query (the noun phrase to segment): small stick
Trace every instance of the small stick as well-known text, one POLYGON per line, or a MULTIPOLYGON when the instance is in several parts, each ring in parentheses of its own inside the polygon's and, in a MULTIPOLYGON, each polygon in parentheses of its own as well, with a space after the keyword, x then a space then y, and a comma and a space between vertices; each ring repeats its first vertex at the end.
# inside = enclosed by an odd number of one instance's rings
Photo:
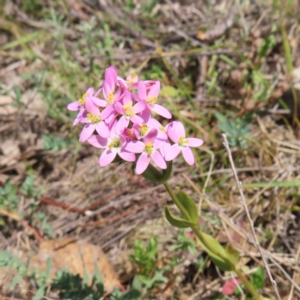
POLYGON ((255 243, 256 246, 259 251, 269 278, 271 282, 276 295, 279 300, 281 299, 280 295, 277 288, 277 284, 275 280, 273 278, 271 273, 267 262, 264 256, 258 240, 255 233, 254 225, 249 212, 246 202, 244 194, 242 189, 242 185, 241 181, 239 181, 236 169, 233 160, 231 152, 226 135, 227 134, 222 134, 224 141, 224 145, 227 151, 231 167, 236 181, 241 198, 241 202, 243 206, 247 216, 255 243))

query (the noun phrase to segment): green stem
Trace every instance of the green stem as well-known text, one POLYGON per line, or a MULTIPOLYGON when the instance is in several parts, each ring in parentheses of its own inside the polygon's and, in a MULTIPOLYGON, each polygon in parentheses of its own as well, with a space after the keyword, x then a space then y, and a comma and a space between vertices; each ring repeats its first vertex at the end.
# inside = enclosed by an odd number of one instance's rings
MULTIPOLYGON (((254 299, 258 300, 262 299, 258 293, 254 288, 252 285, 245 276, 242 271, 239 270, 235 268, 235 265, 233 270, 240 279, 246 288, 252 295, 254 299)), ((227 260, 227 258, 222 256, 220 253, 216 253, 215 249, 211 248, 211 247, 206 241, 203 237, 201 232, 197 227, 196 225, 192 226, 191 227, 191 228, 199 240, 213 253, 226 260, 227 260)), ((172 199, 183 215, 187 218, 187 217, 189 217, 184 215, 185 209, 173 191, 171 187, 168 183, 169 182, 163 182, 164 185, 170 195, 172 199)))

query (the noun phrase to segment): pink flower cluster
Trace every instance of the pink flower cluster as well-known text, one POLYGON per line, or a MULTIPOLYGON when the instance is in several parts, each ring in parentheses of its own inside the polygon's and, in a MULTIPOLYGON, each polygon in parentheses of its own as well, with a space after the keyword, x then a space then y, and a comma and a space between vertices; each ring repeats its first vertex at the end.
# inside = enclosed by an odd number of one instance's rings
POLYGON ((89 88, 83 96, 77 101, 71 103, 66 107, 71 111, 78 111, 78 114, 73 124, 74 125, 81 123, 85 124, 79 138, 80 143, 86 141, 96 148, 105 149, 98 160, 101 167, 107 166, 114 160, 117 155, 127 162, 135 162, 137 159, 136 167, 136 173, 141 174, 146 170, 151 160, 162 169, 167 169, 166 161, 170 161, 174 159, 182 152, 184 158, 188 164, 194 165, 194 156, 190 147, 198 147, 203 144, 203 140, 196 138, 186 138, 185 130, 183 124, 178 121, 172 121, 164 127, 159 121, 152 117, 152 112, 168 119, 172 118, 171 113, 165 108, 157 103, 160 90, 160 81, 153 80, 149 81, 139 81, 137 75, 133 74, 127 76, 126 80, 118 76, 115 66, 111 66, 105 70, 105 75, 102 87, 96 93, 93 88, 89 88), (138 158, 136 158, 136 154, 140 154, 138 158))

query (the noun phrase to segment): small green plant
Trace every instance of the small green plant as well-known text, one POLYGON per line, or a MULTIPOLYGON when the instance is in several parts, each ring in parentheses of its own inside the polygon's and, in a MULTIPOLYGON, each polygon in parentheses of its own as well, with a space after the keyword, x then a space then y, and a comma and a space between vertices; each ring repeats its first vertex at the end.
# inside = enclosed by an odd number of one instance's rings
POLYGON ((138 240, 135 241, 133 254, 131 256, 132 261, 137 264, 138 268, 139 268, 139 272, 146 274, 152 273, 156 266, 158 257, 158 242, 156 238, 151 238, 148 244, 144 250, 144 247, 142 241, 138 240))
POLYGON ((9 178, 5 183, 4 187, 0 187, 0 207, 6 210, 10 211, 14 211, 17 209, 19 202, 19 198, 17 194, 17 189, 19 188, 15 185, 13 185, 11 184, 9 178))
POLYGON ((190 253, 195 254, 197 253, 195 240, 188 236, 186 230, 181 228, 177 237, 177 242, 173 245, 171 246, 171 250, 188 250, 190 253))
POLYGON ((131 257, 132 261, 137 265, 138 272, 134 279, 133 283, 133 287, 139 290, 145 289, 149 289, 155 286, 167 281, 167 278, 162 275, 167 271, 164 269, 159 270, 157 266, 158 260, 158 243, 157 238, 151 238, 148 243, 145 249, 142 242, 143 241, 135 240, 134 251, 131 257))
POLYGON ((49 134, 51 135, 43 135, 44 149, 45 150, 58 151, 66 149, 70 146, 70 139, 69 139, 62 137, 57 137, 53 135, 49 134))
POLYGON ((220 113, 216 113, 216 116, 218 120, 217 126, 228 136, 230 146, 235 147, 246 148, 248 144, 246 139, 250 137, 250 132, 249 127, 251 123, 252 119, 252 114, 248 114, 246 117, 242 118, 228 119, 230 118, 220 113))
POLYGON ((53 238, 53 228, 51 224, 49 222, 48 224, 48 219, 45 213, 43 212, 36 212, 33 216, 34 221, 38 224, 41 230, 43 236, 44 234, 51 238, 52 236, 53 238))

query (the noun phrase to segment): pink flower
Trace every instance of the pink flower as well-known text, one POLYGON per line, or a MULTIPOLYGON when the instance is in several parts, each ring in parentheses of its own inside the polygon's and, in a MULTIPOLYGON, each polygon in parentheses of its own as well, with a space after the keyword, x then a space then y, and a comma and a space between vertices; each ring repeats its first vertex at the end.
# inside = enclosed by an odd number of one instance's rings
POLYGON ((224 284, 222 288, 222 294, 225 295, 229 295, 233 294, 236 288, 242 281, 238 278, 232 278, 234 279, 227 280, 224 284))
POLYGON ((87 110, 83 116, 82 117, 81 122, 86 124, 83 129, 80 135, 79 141, 81 142, 85 142, 93 133, 96 130, 101 137, 105 138, 109 136, 109 129, 107 124, 103 121, 103 117, 102 114, 99 109, 93 104, 89 103, 87 106, 87 110))
POLYGON ((124 90, 128 89, 128 90, 132 91, 132 90, 137 88, 138 78, 138 77, 135 73, 131 73, 133 74, 128 75, 125 81, 123 78, 119 77, 117 78, 118 80, 118 82, 122 88, 124 90))
POLYGON ((147 87, 145 82, 141 80, 138 84, 138 98, 142 100, 146 101, 148 109, 144 109, 143 116, 146 122, 150 118, 151 112, 151 111, 155 111, 158 114, 168 119, 172 118, 171 114, 167 109, 160 105, 156 104, 158 96, 160 89, 160 81, 155 81, 150 87, 149 91, 147 93, 147 87))
POLYGON ((146 105, 147 104, 143 101, 137 102, 133 107, 133 102, 131 97, 131 93, 129 91, 125 91, 123 95, 123 100, 122 98, 123 106, 121 102, 117 102, 114 106, 115 110, 122 116, 119 120, 117 124, 117 126, 120 130, 120 128, 128 127, 130 121, 135 124, 139 124, 143 122, 143 119, 136 114, 139 113, 145 109, 146 105))
POLYGON ((128 143, 125 147, 126 151, 137 153, 141 153, 141 154, 137 161, 136 168, 136 173, 139 174, 143 173, 147 168, 149 164, 151 159, 162 169, 166 169, 167 167, 166 163, 162 156, 158 150, 159 146, 158 146, 156 141, 157 131, 156 129, 152 129, 144 139, 144 142, 140 141, 134 141, 128 142, 128 143))
POLYGON ((124 160, 130 162, 134 162, 136 159, 135 154, 127 151, 123 148, 126 146, 126 140, 122 137, 120 132, 116 129, 116 121, 112 127, 108 138, 104 138, 99 135, 94 135, 89 138, 88 141, 90 144, 97 148, 101 148, 105 149, 101 155, 99 159, 99 164, 101 168, 108 165, 116 158, 117 154, 124 160))
POLYGON ((106 107, 103 111, 103 118, 105 119, 109 116, 114 112, 114 104, 118 101, 119 101, 121 94, 121 90, 118 86, 118 80, 117 71, 115 67, 111 66, 105 70, 104 80, 103 84, 103 88, 102 90, 104 98, 106 102, 106 107))
POLYGON ((97 98, 96 96, 98 95, 99 91, 94 95, 94 90, 91 86, 83 95, 80 99, 69 104, 68 103, 67 109, 71 111, 79 111, 79 112, 75 120, 74 121, 73 126, 74 126, 80 122, 82 118, 85 111, 86 105, 89 102, 91 106, 93 101, 99 101, 97 102, 101 105, 98 106, 105 106, 105 102, 104 101, 97 98))
POLYGON ((170 123, 168 127, 168 135, 170 139, 175 143, 167 149, 167 151, 165 147, 165 160, 168 161, 175 159, 179 154, 181 151, 182 153, 184 158, 189 165, 193 165, 195 161, 193 153, 190 147, 198 147, 202 145, 203 144, 203 140, 196 138, 186 138, 185 130, 183 125, 182 123, 178 121, 173 121, 175 122, 170 123))

